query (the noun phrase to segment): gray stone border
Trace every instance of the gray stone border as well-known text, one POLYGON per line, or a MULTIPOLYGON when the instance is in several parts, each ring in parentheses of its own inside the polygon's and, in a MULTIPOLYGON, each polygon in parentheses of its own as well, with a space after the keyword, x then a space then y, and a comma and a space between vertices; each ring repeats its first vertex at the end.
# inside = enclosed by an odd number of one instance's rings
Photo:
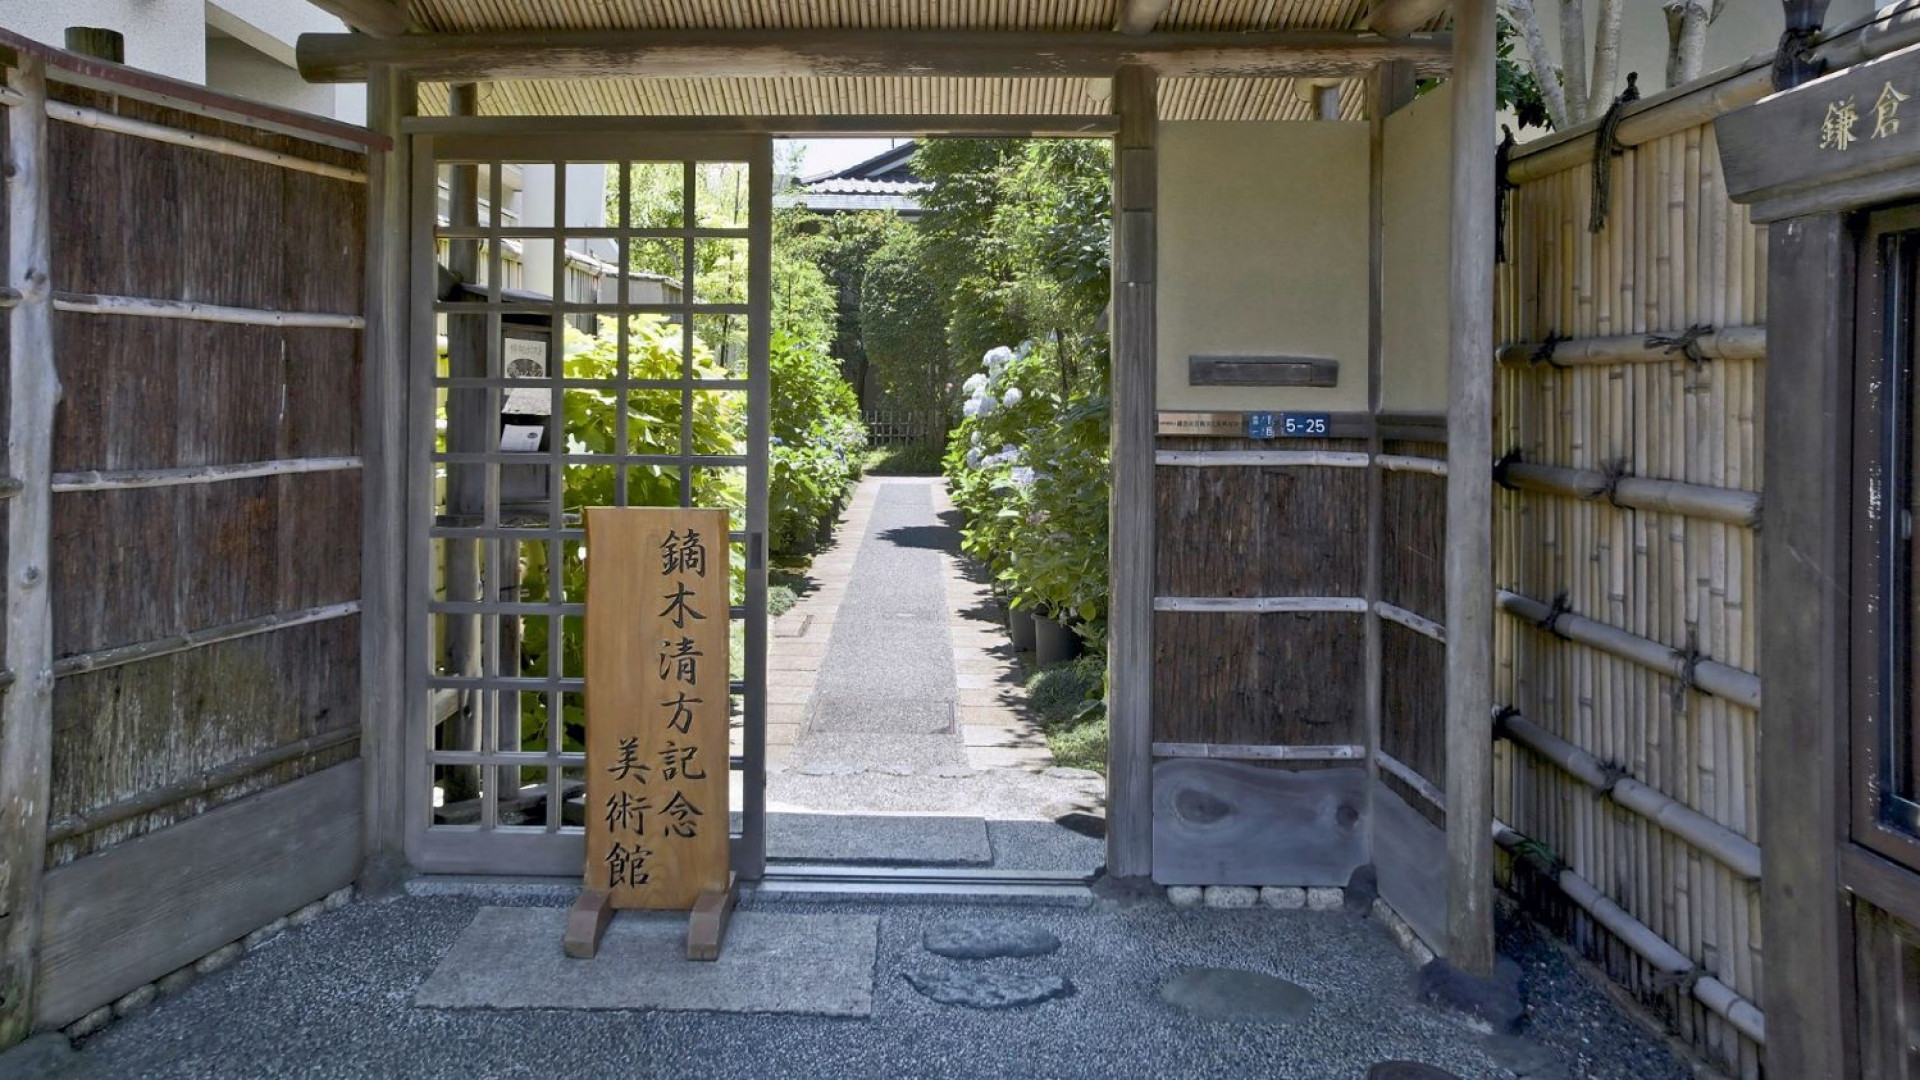
POLYGON ((61 1032, 72 1041, 98 1033, 117 1018, 123 1018, 165 996, 177 993, 189 987, 201 977, 213 974, 270 942, 287 929, 309 925, 325 912, 343 907, 354 899, 354 887, 350 885, 336 890, 209 953, 197 960, 123 995, 112 1003, 95 1009, 65 1027, 61 1032))

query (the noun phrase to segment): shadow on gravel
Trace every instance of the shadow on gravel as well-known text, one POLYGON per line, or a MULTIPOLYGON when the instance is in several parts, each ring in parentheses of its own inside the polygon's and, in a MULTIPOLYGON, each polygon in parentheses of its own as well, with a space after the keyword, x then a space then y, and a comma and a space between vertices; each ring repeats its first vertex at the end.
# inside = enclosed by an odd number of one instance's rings
POLYGON ((959 539, 956 531, 944 525, 934 526, 921 525, 896 527, 877 533, 877 539, 898 547, 931 550, 957 554, 959 550, 959 539))

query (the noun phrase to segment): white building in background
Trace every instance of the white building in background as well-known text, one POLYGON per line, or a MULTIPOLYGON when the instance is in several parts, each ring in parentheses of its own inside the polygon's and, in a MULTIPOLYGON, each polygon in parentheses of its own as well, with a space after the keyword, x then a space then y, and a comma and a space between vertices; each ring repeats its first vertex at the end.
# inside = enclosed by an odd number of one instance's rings
POLYGON ((341 21, 302 0, 0 0, 0 26, 38 41, 61 47, 68 26, 87 26, 116 30, 124 36, 127 65, 253 100, 354 123, 365 122, 365 88, 357 85, 310 85, 301 80, 295 66, 294 45, 301 33, 346 31, 341 21))

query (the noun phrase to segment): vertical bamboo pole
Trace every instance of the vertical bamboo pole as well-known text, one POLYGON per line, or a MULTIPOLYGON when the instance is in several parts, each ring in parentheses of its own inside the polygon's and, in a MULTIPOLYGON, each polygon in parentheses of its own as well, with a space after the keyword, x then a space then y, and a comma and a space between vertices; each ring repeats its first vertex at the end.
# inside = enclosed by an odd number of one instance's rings
POLYGON ((1139 877, 1151 874, 1151 703, 1153 668, 1154 465, 1156 353, 1157 84, 1152 69, 1127 65, 1115 76, 1113 98, 1120 125, 1115 156, 1112 370, 1110 612, 1109 685, 1110 708, 1108 868, 1114 877, 1139 877))
POLYGON ((1446 575, 1447 667, 1446 671, 1448 900, 1448 961, 1465 972, 1490 974, 1494 960, 1492 915, 1491 744, 1487 729, 1491 706, 1493 595, 1491 579, 1491 397, 1493 377, 1492 306, 1495 23, 1492 0, 1457 0, 1455 16, 1452 135, 1454 211, 1451 233, 1451 328, 1446 575))
POLYGON ((369 168, 364 396, 361 657, 361 755, 364 763, 362 892, 377 896, 391 894, 405 870, 405 725, 422 703, 408 701, 405 691, 405 580, 407 463, 407 368, 409 329, 409 179, 412 167, 400 121, 417 109, 416 86, 409 77, 382 64, 368 73, 368 127, 394 140, 391 151, 372 153, 369 168))
POLYGON ((6 164, 9 235, 7 283, 20 297, 8 320, 10 399, 7 465, 22 488, 6 506, 7 529, 5 662, 17 679, 6 691, 0 718, 0 853, 6 870, 0 885, 0 1048, 20 1041, 31 1031, 49 795, 52 734, 53 650, 49 580, 52 434, 60 387, 55 363, 51 294, 50 189, 44 60, 23 49, 6 81, 19 98, 8 115, 6 164))

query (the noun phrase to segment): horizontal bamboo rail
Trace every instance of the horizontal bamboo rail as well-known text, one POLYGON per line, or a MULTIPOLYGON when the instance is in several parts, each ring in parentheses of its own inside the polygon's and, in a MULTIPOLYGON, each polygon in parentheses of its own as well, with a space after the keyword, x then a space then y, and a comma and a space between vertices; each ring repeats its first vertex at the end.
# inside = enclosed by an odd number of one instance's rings
POLYGON ((1367 757, 1364 746, 1348 744, 1310 745, 1268 745, 1153 742, 1151 749, 1153 756, 1168 758, 1203 758, 1237 760, 1358 760, 1367 757))
POLYGON ((1675 799, 1602 762, 1597 757, 1511 711, 1500 718, 1495 733, 1545 758, 1601 795, 1633 811, 1714 858, 1745 879, 1758 881, 1763 868, 1759 845, 1675 799))
POLYGON ((1678 514, 1758 529, 1761 519, 1761 493, 1667 480, 1626 476, 1611 476, 1603 471, 1513 462, 1496 471, 1511 487, 1589 501, 1610 498, 1615 505, 1641 510, 1678 514))
POLYGON ((361 330, 365 327, 365 317, 348 314, 273 311, 178 301, 87 294, 55 293, 53 305, 57 311, 103 315, 163 318, 245 325, 361 330))
POLYGON ((1382 601, 1376 601, 1373 606, 1374 612, 1379 616, 1437 641, 1444 642, 1446 638, 1444 625, 1392 604, 1382 601))
POLYGON ((1692 658, 1680 650, 1570 612, 1557 612, 1547 604, 1503 589, 1498 594, 1497 605, 1501 611, 1536 624, 1541 629, 1690 683, 1694 688, 1757 711, 1761 702, 1761 677, 1710 659, 1692 658))
POLYGON ((1700 970, 1699 966, 1647 926, 1597 890, 1590 882, 1562 864, 1541 858, 1536 852, 1541 849, 1524 835, 1495 818, 1492 829, 1497 844, 1517 857, 1533 855, 1566 897, 1659 972, 1688 986, 1692 996, 1757 1044, 1765 1045, 1765 1020, 1762 1010, 1712 975, 1700 970))
POLYGON ((320 457, 196 467, 72 472, 53 474, 52 489, 58 493, 123 490, 202 484, 276 476, 360 469, 363 463, 359 457, 320 457))
POLYGON ((1155 597, 1153 607, 1157 612, 1312 613, 1365 613, 1368 609, 1367 601, 1362 598, 1346 597, 1177 597, 1155 597))
POLYGON ((366 183, 364 171, 329 164, 270 150, 225 138, 187 131, 57 101, 48 101, 47 109, 48 118, 75 125, 272 165, 282 168, 355 183, 366 183))
POLYGON ((1395 471, 1421 473, 1443 477, 1447 475, 1447 464, 1445 460, 1414 456, 1381 454, 1375 456, 1375 464, 1388 471, 1395 471))
POLYGON ((48 843, 64 841, 238 782, 283 764, 355 742, 361 737, 360 729, 356 725, 326 732, 229 763, 177 782, 108 805, 60 819, 48 827, 48 843))
POLYGON ((1520 342, 1499 347, 1496 354, 1498 363, 1509 366, 1526 366, 1537 363, 1555 367, 1659 362, 1691 359, 1688 348, 1702 360, 1755 361, 1765 359, 1766 328, 1762 326, 1734 326, 1701 333, 1686 347, 1660 342, 1661 335, 1626 335, 1555 340, 1549 350, 1546 342, 1520 342))
POLYGON ((1312 466, 1346 468, 1365 468, 1371 463, 1367 453, 1314 450, 1289 451, 1157 451, 1155 457, 1155 465, 1190 467, 1296 466, 1312 466))
POLYGON ((1405 784, 1433 806, 1444 813, 1446 806, 1444 792, 1436 785, 1422 776, 1410 766, 1382 750, 1377 750, 1374 756, 1379 767, 1405 784))
POLYGON ((358 614, 361 606, 358 600, 292 612, 278 613, 155 640, 110 648, 60 659, 54 665, 55 676, 60 677, 101 670, 179 653, 270 632, 358 614))

